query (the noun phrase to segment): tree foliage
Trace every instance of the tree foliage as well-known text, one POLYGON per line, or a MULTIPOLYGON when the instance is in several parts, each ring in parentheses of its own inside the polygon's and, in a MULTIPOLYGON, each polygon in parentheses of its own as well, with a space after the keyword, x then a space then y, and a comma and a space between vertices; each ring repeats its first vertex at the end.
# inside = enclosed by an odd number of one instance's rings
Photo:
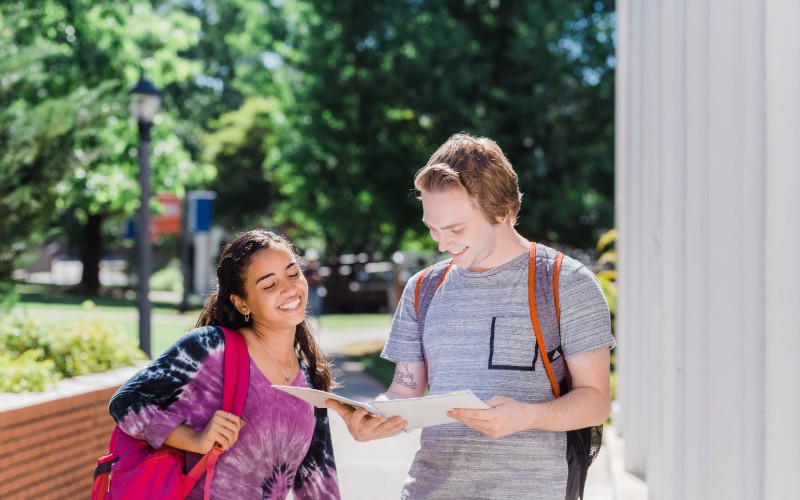
MULTIPOLYGON (((139 196, 136 128, 127 109, 127 91, 134 85, 141 67, 155 82, 181 82, 196 74, 199 66, 181 57, 181 51, 195 43, 198 22, 176 10, 162 9, 158 12, 150 4, 128 0, 113 3, 84 0, 17 1, 2 6, 5 47, 8 52, 21 54, 30 64, 31 74, 24 77, 27 86, 14 88, 9 94, 22 110, 27 106, 43 112, 24 116, 11 127, 11 135, 26 139, 37 154, 24 160, 48 175, 39 177, 24 176, 17 170, 5 170, 14 183, 25 186, 18 194, 19 199, 27 198, 26 190, 35 193, 46 192, 36 218, 29 218, 28 234, 34 238, 43 225, 57 221, 80 253, 84 264, 83 286, 88 293, 96 293, 99 286, 98 268, 104 241, 118 235, 121 219, 135 213, 139 196)), ((168 109, 157 117, 152 144, 153 187, 155 191, 173 191, 182 187, 188 178, 203 178, 203 172, 195 169, 176 131, 181 128, 168 109)))
POLYGON ((62 190, 62 182, 77 162, 75 153, 76 145, 90 134, 94 121, 102 118, 103 111, 93 106, 109 88, 104 86, 91 89, 81 88, 73 89, 58 98, 44 98, 43 85, 49 79, 47 60, 59 54, 59 47, 45 39, 37 38, 27 45, 20 47, 11 42, 11 25, 25 25, 26 17, 0 12, 0 134, 0 198, 3 208, 3 215, 0 219, 0 283, 5 284, 0 290, 7 288, 9 278, 22 257, 29 255, 54 215, 62 190))
POLYGON ((163 91, 164 104, 152 132, 153 191, 183 192, 189 187, 216 190, 215 222, 234 231, 262 224, 287 232, 302 246, 323 244, 329 253, 389 251, 430 246, 412 186, 413 175, 451 134, 461 131, 492 137, 501 145, 518 173, 524 198, 518 225, 524 236, 588 249, 613 220, 613 0, 567 0, 516 2, 508 0, 400 0, 380 3, 351 0, 120 0, 114 3, 85 0, 19 0, 0 4, 0 201, 7 216, 0 222, 0 282, 5 281, 21 257, 50 230, 70 235, 76 246, 83 246, 88 289, 96 288, 101 245, 115 240, 121 220, 135 214, 139 195, 136 127, 127 115, 127 93, 143 70, 163 91))
POLYGON ((525 197, 519 229, 530 237, 590 248, 599 228, 612 226, 613 190, 613 2, 565 0, 554 2, 465 1, 345 2, 310 0, 287 4, 291 21, 287 44, 281 53, 294 78, 290 80, 295 103, 287 113, 295 136, 287 161, 271 166, 287 199, 284 210, 311 212, 334 249, 391 249, 422 233, 419 206, 411 194, 413 173, 423 165, 431 153, 452 133, 464 131, 496 139, 516 168, 525 197))
POLYGON ((282 108, 290 99, 276 82, 280 77, 270 58, 272 48, 285 33, 285 24, 279 3, 254 0, 229 0, 223 1, 184 2, 185 12, 201 21, 201 30, 197 43, 184 54, 201 65, 201 76, 177 90, 174 98, 183 121, 195 125, 194 134, 186 140, 199 161, 213 168, 216 174, 214 180, 204 186, 216 192, 215 209, 215 223, 231 231, 248 229, 257 225, 274 225, 273 207, 278 198, 278 190, 265 173, 265 161, 280 157, 284 132, 282 108))

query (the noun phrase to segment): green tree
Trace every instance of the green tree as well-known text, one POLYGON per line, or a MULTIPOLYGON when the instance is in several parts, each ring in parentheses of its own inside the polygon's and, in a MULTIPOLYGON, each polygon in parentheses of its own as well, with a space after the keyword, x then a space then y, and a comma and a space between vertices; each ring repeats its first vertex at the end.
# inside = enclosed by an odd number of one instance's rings
POLYGON ((5 12, 0 10, 0 148, 0 200, 3 216, 0 220, 0 293, 9 291, 12 273, 42 238, 60 199, 61 183, 76 162, 75 145, 90 136, 95 123, 104 118, 104 110, 94 105, 109 91, 107 84, 93 89, 77 88, 56 98, 47 98, 42 86, 50 77, 47 61, 60 53, 60 46, 42 38, 35 38, 27 45, 19 46, 12 42, 15 26, 25 26, 28 21, 22 12, 5 12))
POLYGON ((208 163, 215 165, 217 173, 217 181, 212 184, 217 195, 215 223, 224 227, 242 229, 263 224, 271 219, 271 208, 279 197, 278 188, 266 178, 263 166, 269 153, 277 151, 280 146, 275 143, 276 131, 273 120, 280 115, 279 104, 275 99, 254 97, 245 101, 239 109, 224 114, 211 124, 213 130, 204 137, 204 157, 208 163))
POLYGON ((214 215, 215 223, 229 229, 239 230, 256 225, 272 224, 273 206, 278 197, 278 190, 268 177, 265 167, 266 158, 280 158, 282 136, 285 132, 282 107, 287 95, 275 81, 281 77, 275 66, 276 60, 273 48, 285 32, 284 20, 279 3, 245 0, 212 1, 184 2, 183 7, 187 13, 199 20, 201 28, 198 41, 183 54, 202 66, 202 77, 184 83, 176 98, 181 119, 193 125, 192 133, 187 136, 186 142, 196 159, 213 168, 217 175, 203 186, 216 192, 214 215))
POLYGON ((431 245, 419 221, 419 205, 410 190, 413 174, 448 136, 460 130, 496 138, 516 167, 525 198, 519 229, 528 237, 590 248, 599 230, 613 225, 613 0, 566 0, 546 1, 403 0, 394 2, 311 0, 184 0, 97 2, 86 0, 21 0, 0 5, 0 71, 2 171, 0 204, 15 214, 0 223, 0 280, 13 269, 18 258, 57 221, 84 252, 84 287, 92 293, 99 284, 97 268, 104 242, 115 237, 122 219, 134 214, 138 204, 136 129, 126 112, 127 92, 143 69, 164 91, 164 105, 152 133, 153 190, 181 193, 186 185, 213 189, 219 193, 214 216, 229 229, 264 223, 286 231, 301 244, 323 238, 329 254, 431 245))
POLYGON ((328 244, 334 252, 390 249, 424 235, 419 220, 419 205, 410 194, 412 176, 441 142, 454 132, 465 131, 497 139, 516 168, 526 200, 520 219, 520 230, 529 237, 591 248, 598 228, 611 227, 613 203, 613 2, 567 0, 530 2, 442 0, 368 3, 319 0, 285 2, 289 26, 286 45, 277 49, 287 66, 294 103, 286 112, 294 138, 286 147, 280 162, 268 166, 286 198, 279 211, 288 218, 304 210, 324 228, 328 244))
MULTIPOLYGON (((33 192, 48 188, 55 192, 55 213, 49 212, 51 222, 57 216, 66 226, 80 229, 67 232, 75 246, 80 249, 84 270, 82 285, 85 292, 96 294, 99 286, 99 264, 106 238, 114 237, 121 219, 136 212, 139 189, 137 180, 136 129, 127 110, 127 91, 135 84, 141 66, 150 78, 167 88, 197 75, 200 66, 181 57, 181 52, 195 43, 199 25, 196 20, 165 3, 156 9, 149 3, 131 1, 98 3, 85 0, 46 0, 36 2, 22 1, 0 6, 3 18, 14 17, 19 21, 12 27, 6 26, 9 50, 26 52, 27 48, 45 45, 52 48, 40 61, 45 78, 39 78, 26 94, 16 91, 15 96, 33 105, 66 102, 76 93, 92 94, 91 111, 83 111, 97 118, 86 123, 82 133, 72 129, 65 130, 58 155, 41 155, 42 169, 55 172, 46 179, 49 185, 28 183, 33 192)), ((205 177, 209 172, 195 168, 178 134, 182 127, 170 109, 170 94, 166 93, 164 110, 158 117, 153 132, 152 150, 153 186, 155 192, 180 190, 187 179, 205 177)), ((32 142, 42 141, 47 138, 31 128, 32 142)))

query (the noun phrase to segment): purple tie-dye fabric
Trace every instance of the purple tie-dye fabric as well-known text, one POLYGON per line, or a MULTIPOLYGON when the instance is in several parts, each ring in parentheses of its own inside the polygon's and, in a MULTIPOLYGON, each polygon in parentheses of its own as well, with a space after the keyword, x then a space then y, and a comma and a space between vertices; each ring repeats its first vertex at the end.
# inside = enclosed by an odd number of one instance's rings
MULTIPOLYGON (((332 450, 326 410, 315 409, 303 401, 272 388, 270 383, 250 358, 250 383, 242 416, 245 423, 234 446, 219 457, 211 486, 212 497, 285 499, 291 489, 295 499, 340 499, 332 450)), ((222 368, 224 336, 218 329, 207 327, 191 331, 126 383, 112 398, 110 412, 121 428, 127 433, 158 447, 181 422, 199 431, 203 429, 220 405, 223 387, 222 368)), ((302 371, 291 385, 306 387, 311 385, 305 364, 301 364, 302 371)), ((190 499, 203 497, 203 477, 189 495, 190 499)), ((200 455, 188 453, 187 469, 195 464, 200 455)))

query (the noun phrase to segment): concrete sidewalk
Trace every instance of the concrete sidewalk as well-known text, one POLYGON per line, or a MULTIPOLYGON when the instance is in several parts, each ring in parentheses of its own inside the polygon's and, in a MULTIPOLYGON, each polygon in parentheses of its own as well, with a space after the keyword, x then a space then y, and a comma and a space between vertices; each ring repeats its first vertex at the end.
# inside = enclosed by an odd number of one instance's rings
MULTIPOLYGON (((419 444, 420 433, 419 429, 390 438, 366 442, 358 442, 353 439, 342 419, 334 412, 330 412, 330 420, 334 450, 343 500, 367 500, 399 498, 400 490, 419 444)), ((335 370, 338 380, 345 385, 335 390, 346 397, 357 400, 370 400, 385 389, 380 383, 362 371, 359 363, 341 357, 335 360, 335 370)))
MULTIPOLYGON (((332 411, 330 416, 333 444, 343 500, 357 500, 394 499, 399 498, 399 493, 418 446, 421 430, 417 430, 390 438, 362 443, 353 440, 341 418, 332 411)), ((362 371, 360 364, 351 360, 343 354, 348 345, 383 341, 388 333, 381 329, 338 330, 328 331, 323 328, 319 335, 320 342, 325 352, 334 358, 334 376, 344 386, 335 390, 346 397, 357 400, 369 400, 386 389, 373 378, 362 371)), ((624 470, 622 441, 618 438, 613 427, 606 426, 603 445, 596 461, 590 468, 585 491, 585 500, 645 500, 647 496, 645 484, 624 470)))

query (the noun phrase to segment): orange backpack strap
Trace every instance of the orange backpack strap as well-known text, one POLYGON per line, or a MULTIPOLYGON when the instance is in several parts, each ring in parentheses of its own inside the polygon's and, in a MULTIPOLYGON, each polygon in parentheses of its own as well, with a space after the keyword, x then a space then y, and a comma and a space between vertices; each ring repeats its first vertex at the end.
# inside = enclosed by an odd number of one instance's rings
POLYGON ((550 381, 553 392, 556 397, 560 397, 560 389, 554 373, 547 353, 548 353, 541 330, 539 323, 535 295, 536 257, 536 242, 531 242, 529 253, 529 266, 528 289, 530 311, 531 319, 536 338, 536 340, 546 372, 550 381))
MULTIPOLYGON (((553 291, 555 310, 557 324, 560 332, 560 312, 559 289, 559 281, 561 266, 564 256, 563 252, 557 252, 554 268, 553 281, 553 291)), ((570 376, 567 364, 564 361, 564 373, 568 384, 570 384, 570 376)))
POLYGON ((553 290, 555 306, 556 318, 560 327, 560 311, 559 294, 559 290, 558 286, 561 266, 564 256, 563 252, 557 252, 554 269, 553 282, 553 290))
MULTIPOLYGON (((415 286, 414 303, 415 312, 417 319, 419 330, 421 340, 422 339, 427 311, 434 296, 443 283, 447 275, 455 264, 452 259, 447 266, 443 268, 444 261, 429 267, 423 270, 420 275, 415 286), (432 276, 435 278, 439 272, 440 274, 439 279, 434 289, 427 283, 423 287, 423 281, 425 277, 433 268, 432 276)), ((423 341, 422 345, 423 357, 425 358, 426 374, 428 370, 428 363, 423 341)))
POLYGON ((447 275, 453 266, 455 262, 451 260, 451 261, 447 268, 439 280, 438 285, 437 283, 436 290, 440 289, 439 288, 443 283, 447 275))
MULTIPOLYGON (((423 280, 427 272, 434 266, 430 266, 421 272, 420 276, 416 283, 414 301, 415 312, 418 320, 420 312, 419 308, 420 304, 420 294, 423 280)), ((433 292, 428 300, 428 302, 432 299, 436 292, 443 283, 447 275, 451 269, 455 261, 451 260, 449 264, 442 274, 433 292)))
POLYGON ((430 266, 422 271, 418 280, 415 287, 414 302, 415 313, 418 319, 419 315, 419 299, 421 287, 424 277, 429 270, 430 270, 432 266, 430 266))

